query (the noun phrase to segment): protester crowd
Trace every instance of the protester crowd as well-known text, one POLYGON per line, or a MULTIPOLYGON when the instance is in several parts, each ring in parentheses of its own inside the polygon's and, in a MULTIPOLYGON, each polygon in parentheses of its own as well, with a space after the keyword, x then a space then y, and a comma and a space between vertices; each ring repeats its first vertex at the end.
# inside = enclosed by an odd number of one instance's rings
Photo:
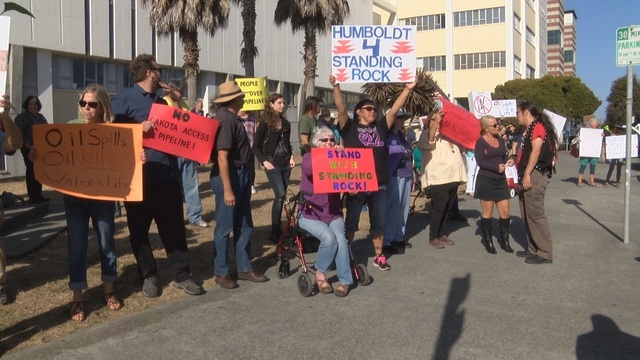
MULTIPOLYGON (((214 193, 215 207, 212 237, 214 249, 213 269, 216 283, 224 289, 238 288, 238 281, 265 282, 270 279, 252 266, 250 253, 253 227, 251 196, 254 192, 256 161, 265 172, 273 195, 270 240, 275 243, 283 235, 281 215, 293 167, 301 166, 299 226, 321 241, 314 270, 319 292, 347 296, 353 281, 349 260, 349 247, 360 227, 360 216, 363 210, 368 211, 374 266, 383 271, 391 270, 387 256, 411 245, 405 234, 412 191, 419 185, 431 200, 428 244, 436 250, 455 245, 448 226, 450 220, 466 220, 457 210, 458 190, 466 184, 466 193, 478 200, 481 210, 479 247, 492 254, 498 253, 493 243, 493 208, 498 210, 499 248, 510 254, 510 196, 506 176, 507 168, 516 166, 520 188, 518 196, 528 247, 515 254, 530 264, 551 263, 553 259, 552 240, 544 208, 544 196, 557 148, 557 135, 547 116, 527 101, 517 107, 517 120, 522 132, 512 125, 504 129, 500 120, 488 114, 479 119, 480 129, 474 149, 463 147, 443 133, 442 123, 447 121, 447 112, 437 108, 423 117, 418 134, 404 125, 405 121, 422 114, 407 114, 402 109, 416 83, 408 83, 386 112, 383 105, 368 99, 359 101, 349 115, 336 77, 330 76, 336 110, 336 117, 313 95, 306 99, 297 134, 302 155, 301 164, 296 163, 291 143, 292 126, 285 116, 284 96, 270 94, 263 111, 256 115, 243 111, 244 94, 234 80, 219 84, 213 115, 219 122, 211 158, 210 186, 214 193), (344 149, 372 149, 378 191, 345 192, 343 201, 338 193, 314 193, 311 148, 344 149), (334 289, 326 275, 335 263, 339 282, 334 289), (234 268, 229 265, 229 246, 233 246, 234 268)), ((191 295, 203 294, 202 286, 193 281, 190 268, 185 223, 204 228, 210 227, 202 218, 197 162, 145 147, 140 156, 143 167, 143 200, 138 202, 124 201, 130 244, 141 280, 141 293, 151 298, 161 295, 157 265, 149 240, 150 222, 155 221, 166 253, 173 286, 191 295), (186 220, 183 211, 183 201, 186 205, 186 220)), ((97 85, 88 86, 80 95, 78 102, 78 119, 69 122, 78 125, 97 123, 140 124, 144 137, 154 134, 155 126, 148 117, 153 104, 161 104, 204 115, 200 100, 191 111, 183 100, 184 84, 180 79, 161 83, 162 69, 152 55, 140 54, 128 66, 135 84, 109 99, 104 89, 97 85), (163 89, 164 98, 157 93, 163 89)), ((96 232, 99 246, 105 307, 116 312, 123 305, 113 286, 117 280, 114 229, 116 202, 63 195, 67 224, 69 288, 72 292, 70 319, 84 321, 83 291, 88 288, 86 276, 89 219, 96 232)), ((0 154, 21 151, 27 169, 26 184, 30 202, 37 203, 49 200, 42 196, 42 185, 35 179, 33 165, 39 154, 33 140, 33 125, 48 123, 40 113, 41 105, 37 97, 29 95, 22 105, 24 111, 12 122, 7 113, 9 99, 5 96, 0 103, 5 112, 0 115, 0 154)), ((5 304, 4 252, 0 245, 0 302, 5 304)), ((579 186, 583 168, 592 161, 581 160, 579 186)), ((616 185, 621 180, 618 167, 616 185)))

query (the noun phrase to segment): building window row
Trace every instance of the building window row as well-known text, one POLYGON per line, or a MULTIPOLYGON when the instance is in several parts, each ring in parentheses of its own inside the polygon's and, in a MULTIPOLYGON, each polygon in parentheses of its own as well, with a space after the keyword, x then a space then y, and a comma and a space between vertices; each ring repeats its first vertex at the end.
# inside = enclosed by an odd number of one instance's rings
POLYGON ((547 44, 550 45, 559 45, 561 41, 562 35, 560 30, 549 30, 547 34, 547 44))
POLYGON ((426 70, 431 72, 436 71, 446 71, 446 56, 435 56, 431 57, 417 58, 417 68, 426 70))
POLYGON ((445 14, 436 14, 432 15, 429 15, 407 18, 400 20, 400 24, 407 25, 414 25, 417 27, 417 31, 443 29, 445 28, 445 14))
POLYGON ((495 68, 506 67, 506 55, 505 51, 497 51, 495 52, 478 53, 454 55, 454 66, 455 70, 477 69, 488 68, 495 68))
POLYGON ((535 34, 527 25, 526 29, 526 33, 525 36, 527 41, 533 45, 534 43, 535 34))
POLYGON ((505 7, 497 7, 495 8, 491 8, 458 12, 454 12, 454 27, 463 27, 468 26, 489 24, 505 22, 505 7))

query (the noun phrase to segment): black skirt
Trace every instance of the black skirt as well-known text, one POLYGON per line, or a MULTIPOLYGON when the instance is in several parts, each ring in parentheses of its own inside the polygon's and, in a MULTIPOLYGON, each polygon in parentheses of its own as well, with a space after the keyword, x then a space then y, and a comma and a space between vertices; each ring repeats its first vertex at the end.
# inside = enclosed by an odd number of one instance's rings
POLYGON ((499 201, 511 198, 508 187, 507 182, 505 177, 499 178, 487 177, 479 174, 476 179, 476 184, 474 192, 474 198, 487 201, 499 201))

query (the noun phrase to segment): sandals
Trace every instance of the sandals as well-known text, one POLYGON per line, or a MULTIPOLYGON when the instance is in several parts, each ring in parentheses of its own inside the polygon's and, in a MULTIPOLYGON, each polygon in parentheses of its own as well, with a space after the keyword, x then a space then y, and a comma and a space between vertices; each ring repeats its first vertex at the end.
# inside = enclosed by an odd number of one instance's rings
POLYGON ((338 285, 335 290, 335 295, 339 297, 345 297, 348 295, 349 291, 349 286, 341 283, 341 284, 338 285))
POLYGON ((576 186, 579 187, 583 187, 583 184, 581 183, 577 183, 576 186))
POLYGON ((598 184, 594 182, 595 183, 589 183, 589 186, 592 187, 598 187, 598 184))
POLYGON ((334 291, 332 285, 325 280, 327 279, 322 280, 316 279, 316 283, 318 287, 319 292, 323 294, 329 294, 333 292, 334 291))
POLYGON ((604 188, 607 188, 608 187, 608 183, 606 181, 603 185, 604 188))
POLYGON ((615 186, 616 188, 620 188, 621 184, 620 186, 620 183, 616 183, 615 186))
POLYGON ((70 315, 71 319, 78 322, 81 322, 85 320, 85 314, 83 308, 83 301, 73 301, 72 303, 71 301, 70 315))
POLYGON ((111 293, 105 293, 103 296, 103 300, 105 305, 109 310, 116 311, 121 309, 122 305, 120 301, 114 294, 115 293, 109 292, 111 293))

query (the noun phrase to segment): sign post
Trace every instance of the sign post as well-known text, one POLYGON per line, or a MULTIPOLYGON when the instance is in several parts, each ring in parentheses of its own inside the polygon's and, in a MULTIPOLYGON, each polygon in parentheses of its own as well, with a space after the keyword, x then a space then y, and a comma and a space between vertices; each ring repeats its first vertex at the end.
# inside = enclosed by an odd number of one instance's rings
POLYGON ((622 241, 626 244, 629 243, 629 219, 630 207, 631 149, 632 104, 633 98, 633 66, 640 64, 640 25, 632 25, 616 29, 616 59, 618 67, 627 67, 627 86, 626 119, 626 135, 627 139, 626 148, 625 189, 624 237, 622 241))

